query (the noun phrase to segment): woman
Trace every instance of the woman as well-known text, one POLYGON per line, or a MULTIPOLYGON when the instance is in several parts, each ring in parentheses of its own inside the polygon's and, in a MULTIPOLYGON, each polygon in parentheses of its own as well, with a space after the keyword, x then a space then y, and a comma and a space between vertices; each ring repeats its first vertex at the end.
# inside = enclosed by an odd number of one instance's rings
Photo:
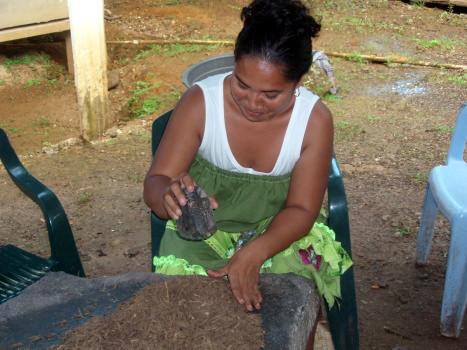
POLYGON ((145 180, 144 197, 147 204, 160 218, 177 220, 186 201, 182 188, 193 192, 195 183, 205 189, 210 195, 218 230, 211 238, 203 241, 187 241, 178 236, 175 223, 170 220, 161 243, 160 257, 154 259, 157 273, 176 274, 206 274, 215 278, 228 277, 234 297, 248 310, 260 309, 262 300, 258 286, 259 272, 281 273, 292 272, 315 280, 318 289, 332 307, 335 297, 340 297, 339 276, 351 263, 339 243, 333 241, 333 232, 326 227, 320 211, 328 179, 332 157, 333 137, 332 115, 318 97, 299 85, 312 62, 311 38, 317 36, 320 26, 308 13, 306 7, 298 0, 256 0, 242 10, 241 16, 244 26, 237 39, 234 53, 235 63, 233 72, 212 77, 196 84, 185 93, 175 108, 145 180), (246 235, 241 232, 251 232, 253 236, 246 245, 239 244, 246 235))

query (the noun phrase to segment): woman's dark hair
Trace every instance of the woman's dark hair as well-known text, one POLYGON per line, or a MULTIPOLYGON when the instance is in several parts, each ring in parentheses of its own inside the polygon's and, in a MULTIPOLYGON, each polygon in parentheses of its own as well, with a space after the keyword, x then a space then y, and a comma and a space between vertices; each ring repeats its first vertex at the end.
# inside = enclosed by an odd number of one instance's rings
POLYGON ((312 62, 312 45, 311 38, 316 37, 321 27, 309 13, 307 8, 298 0, 254 0, 248 7, 244 7, 241 13, 241 18, 243 22, 243 28, 237 38, 234 53, 236 62, 243 56, 249 56, 258 57, 274 64, 282 65, 287 80, 297 82, 308 71, 312 62))

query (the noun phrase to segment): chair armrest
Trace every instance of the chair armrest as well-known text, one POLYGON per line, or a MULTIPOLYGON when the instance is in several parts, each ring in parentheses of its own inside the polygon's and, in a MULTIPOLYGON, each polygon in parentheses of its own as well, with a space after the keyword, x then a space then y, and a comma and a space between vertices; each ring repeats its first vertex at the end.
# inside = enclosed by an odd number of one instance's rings
MULTIPOLYGON (((334 306, 330 311, 327 307, 328 318, 333 340, 336 350, 358 350, 360 345, 359 338, 359 331, 354 276, 354 270, 351 266, 341 277, 341 299, 338 306, 334 306)), ((345 190, 341 172, 336 158, 333 154, 331 169, 328 184, 328 196, 329 214, 328 225, 336 234, 336 240, 340 242, 347 253, 351 256, 351 247, 349 219, 345 190)))
POLYGON ((351 250, 350 233, 348 209, 344 185, 341 172, 336 157, 333 155, 330 174, 328 182, 328 198, 329 214, 328 225, 336 234, 336 240, 340 242, 349 255, 351 256, 351 250))
MULTIPOLYGON (((151 211, 151 237, 152 257, 159 256, 160 242, 161 244, 162 237, 165 231, 166 224, 166 220, 161 219, 155 215, 155 213, 151 211)), ((169 120, 172 110, 170 110, 154 120, 152 127, 152 156, 154 156, 157 149, 160 143, 165 130, 169 120)), ((151 264, 153 273, 154 271, 154 266, 155 265, 151 264)))
MULTIPOLYGON (((154 212, 151 211, 151 245, 152 257, 157 256, 159 256, 159 253, 161 241, 165 231, 167 220, 160 219, 160 218, 156 216, 154 212)), ((154 273, 154 266, 152 263, 152 269, 154 273)))
POLYGON ((152 156, 154 156, 157 149, 161 141, 162 137, 164 133, 170 117, 173 110, 169 110, 169 111, 165 113, 156 119, 154 121, 152 127, 152 156))
POLYGON ((51 252, 51 259, 55 260, 57 264, 54 269, 66 272, 75 275, 84 277, 85 275, 74 240, 72 231, 66 214, 60 202, 54 193, 27 171, 17 156, 4 130, 0 129, 0 158, 6 169, 10 177, 20 190, 37 204, 41 208, 47 227, 51 252))

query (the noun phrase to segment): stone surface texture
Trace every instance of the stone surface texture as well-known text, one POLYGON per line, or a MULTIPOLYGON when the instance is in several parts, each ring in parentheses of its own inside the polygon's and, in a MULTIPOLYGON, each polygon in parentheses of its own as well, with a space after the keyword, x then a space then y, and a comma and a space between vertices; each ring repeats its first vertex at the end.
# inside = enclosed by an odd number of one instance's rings
MULTIPOLYGON (((146 273, 132 273, 92 279, 80 278, 60 272, 51 272, 38 282, 27 288, 18 296, 0 305, 0 348, 7 348, 11 345, 21 343, 31 349, 45 349, 49 346, 60 343, 60 338, 68 331, 81 325, 95 315, 103 316, 110 313, 119 305, 133 296, 135 292, 152 283, 165 281, 177 277, 146 273), (39 339, 30 343, 31 338, 39 339)), ((260 287, 264 301, 260 312, 265 332, 265 349, 271 350, 282 349, 293 350, 304 349, 310 332, 316 320, 320 305, 320 297, 316 294, 313 282, 298 276, 287 274, 262 274, 260 280, 260 287)))
POLYGON ((190 192, 185 189, 183 191, 186 197, 187 201, 186 205, 181 206, 182 215, 180 217, 177 222, 179 233, 182 237, 191 240, 200 240, 209 238, 216 232, 217 228, 212 207, 211 206, 209 198, 206 192, 200 186, 195 186, 194 192, 190 192))

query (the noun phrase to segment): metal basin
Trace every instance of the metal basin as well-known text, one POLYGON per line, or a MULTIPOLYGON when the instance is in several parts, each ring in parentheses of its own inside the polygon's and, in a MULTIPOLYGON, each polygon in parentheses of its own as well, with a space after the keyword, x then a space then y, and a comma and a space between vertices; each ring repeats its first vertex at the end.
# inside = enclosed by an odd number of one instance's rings
POLYGON ((182 80, 186 87, 191 87, 195 83, 208 77, 213 75, 220 74, 232 71, 234 66, 234 55, 230 53, 228 54, 220 55, 208 58, 197 63, 191 66, 183 72, 182 76, 182 80))

